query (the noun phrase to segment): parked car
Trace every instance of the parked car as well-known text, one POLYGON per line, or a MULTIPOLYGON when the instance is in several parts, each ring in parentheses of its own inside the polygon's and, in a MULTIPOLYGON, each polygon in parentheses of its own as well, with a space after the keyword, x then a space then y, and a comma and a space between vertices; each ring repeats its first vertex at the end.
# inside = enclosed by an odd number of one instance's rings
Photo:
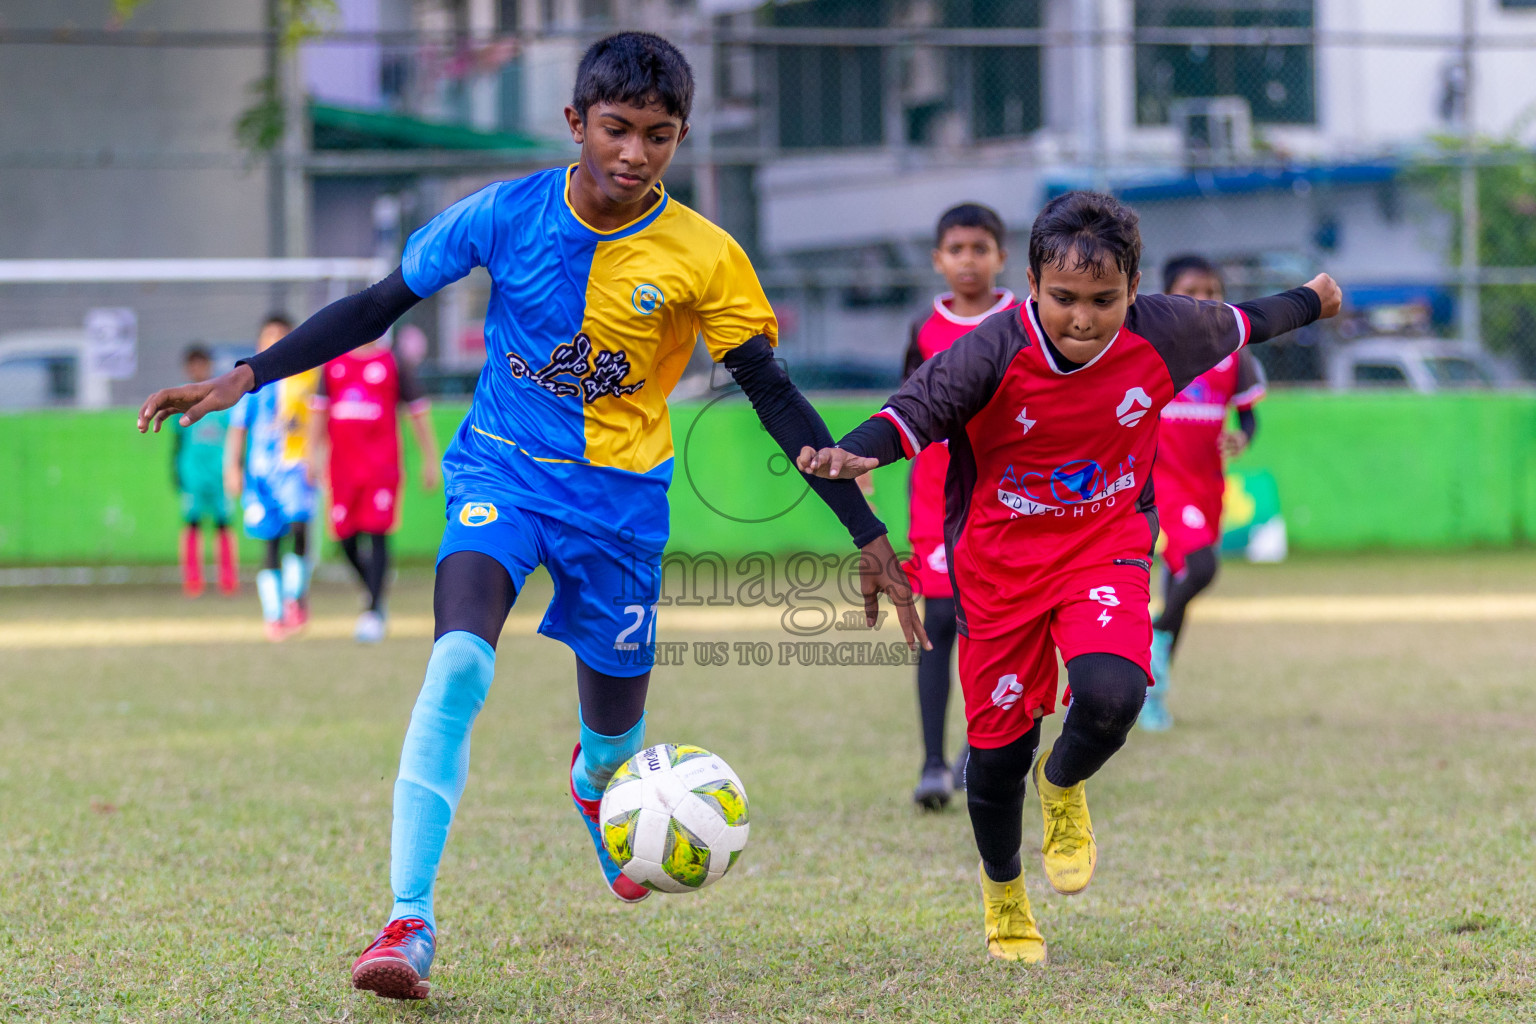
POLYGON ((93 370, 87 355, 91 340, 82 329, 37 329, 0 334, 0 409, 22 409, 55 407, 98 408, 107 406, 110 396, 109 379, 93 370))
POLYGON ((1346 342, 1334 346, 1328 357, 1328 384, 1335 389, 1394 389, 1425 393, 1458 389, 1480 389, 1513 386, 1519 379, 1510 368, 1475 345, 1453 340, 1424 337, 1375 337, 1346 342))

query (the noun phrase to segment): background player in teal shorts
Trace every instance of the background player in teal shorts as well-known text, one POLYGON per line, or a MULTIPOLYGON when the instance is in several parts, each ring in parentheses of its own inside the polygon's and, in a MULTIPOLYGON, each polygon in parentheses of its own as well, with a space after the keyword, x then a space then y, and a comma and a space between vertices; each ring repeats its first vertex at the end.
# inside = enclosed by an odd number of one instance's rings
MULTIPOLYGON (((264 566, 255 576, 267 638, 279 641, 306 625, 310 571, 308 534, 317 499, 309 448, 309 418, 320 375, 313 370, 278 382, 274 387, 243 398, 232 412, 226 459, 226 477, 229 494, 241 496, 243 523, 248 534, 266 543, 264 566), (285 554, 281 547, 284 537, 291 538, 292 549, 285 554)), ((266 351, 293 328, 286 316, 272 315, 263 324, 257 342, 258 353, 266 351)))
MULTIPOLYGON (((649 893, 620 874, 597 834, 598 798, 617 767, 644 746, 644 710, 654 649, 661 555, 669 534, 667 491, 674 464, 666 396, 681 375, 698 335, 743 389, 770 435, 791 458, 805 445, 829 446, 828 429, 772 356, 778 324, 746 255, 728 234, 669 197, 660 180, 688 129, 694 78, 682 54, 663 38, 624 32, 593 44, 583 58, 566 118, 580 153, 578 163, 487 187, 455 204, 410 237, 399 269, 371 288, 327 306, 274 347, 210 383, 162 390, 139 411, 141 431, 179 412, 187 422, 380 336, 414 303, 483 265, 493 284, 485 325, 487 356, 471 408, 443 459, 448 521, 434 582, 435 644, 405 740, 394 798, 391 869, 394 904, 387 927, 353 964, 353 985, 392 998, 423 998, 435 946, 433 884, 452 818, 466 782, 471 726, 489 692, 500 631, 528 571, 543 563, 556 587, 540 631, 567 644, 576 655, 579 732, 568 783, 609 889, 621 900, 637 903, 649 893)), ((909 587, 880 523, 853 482, 809 479, 861 548, 869 572, 860 573, 868 620, 873 622, 878 592, 890 594, 909 644, 924 638, 909 587)))
MULTIPOLYGON (((212 521, 218 538, 219 589, 227 595, 238 588, 238 572, 233 538, 228 526, 230 503, 226 493, 223 469, 229 412, 220 410, 187 427, 174 425, 173 476, 178 491, 183 524, 180 552, 184 592, 190 597, 199 596, 203 590, 201 523, 205 520, 212 521)), ((188 379, 198 383, 211 377, 212 361, 207 348, 195 343, 186 350, 182 363, 188 379)))

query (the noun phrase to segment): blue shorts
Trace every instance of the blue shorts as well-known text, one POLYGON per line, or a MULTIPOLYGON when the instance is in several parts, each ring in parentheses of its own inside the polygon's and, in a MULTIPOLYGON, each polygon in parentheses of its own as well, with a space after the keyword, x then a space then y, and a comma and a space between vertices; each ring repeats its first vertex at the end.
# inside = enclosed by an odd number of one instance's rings
POLYGON ((257 540, 270 541, 282 537, 293 523, 307 522, 312 518, 316 500, 316 490, 308 481, 302 466, 285 468, 265 477, 247 474, 244 482, 243 503, 243 521, 248 534, 257 540))
POLYGON ((542 563, 554 580, 554 593, 538 632, 567 644, 588 666, 609 676, 632 677, 651 670, 656 636, 656 607, 660 596, 662 552, 597 537, 557 519, 494 501, 463 499, 449 505, 447 526, 437 560, 459 551, 477 551, 496 559, 507 571, 515 588, 520 591, 529 572, 542 563))

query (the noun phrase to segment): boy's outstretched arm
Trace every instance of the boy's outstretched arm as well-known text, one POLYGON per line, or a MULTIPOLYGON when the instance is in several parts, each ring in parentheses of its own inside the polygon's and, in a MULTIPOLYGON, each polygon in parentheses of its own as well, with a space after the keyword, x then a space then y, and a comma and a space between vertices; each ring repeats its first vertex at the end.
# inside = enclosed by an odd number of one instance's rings
MULTIPOLYGON (((889 541, 885 526, 874 514, 857 485, 850 481, 833 481, 812 476, 809 485, 843 523, 861 552, 861 581, 867 621, 872 626, 877 618, 879 593, 884 593, 891 599, 908 646, 931 649, 915 605, 915 595, 889 541)), ((832 438, 822 418, 793 384, 784 368, 773 359, 772 348, 765 336, 757 336, 727 352, 721 360, 745 394, 768 432, 792 461, 804 448, 830 446, 832 438)))
POLYGON ((256 390, 271 381, 301 373, 383 335, 394 322, 421 299, 406 284, 400 267, 389 276, 364 290, 331 303, 310 317, 271 348, 237 364, 232 371, 201 383, 163 389, 150 396, 139 410, 137 425, 140 432, 159 431, 162 422, 180 412, 182 426, 189 426, 210 412, 232 407, 242 395, 256 390))

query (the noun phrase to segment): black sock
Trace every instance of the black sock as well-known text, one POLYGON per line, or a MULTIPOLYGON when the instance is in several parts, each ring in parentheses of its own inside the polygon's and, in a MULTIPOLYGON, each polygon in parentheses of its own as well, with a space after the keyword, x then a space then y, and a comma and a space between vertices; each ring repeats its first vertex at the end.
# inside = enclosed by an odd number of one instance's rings
POLYGON ((917 691, 926 767, 944 766, 944 738, 947 710, 951 688, 950 662, 956 635, 953 599, 931 598, 924 601, 924 628, 934 649, 921 651, 917 671, 917 691))
POLYGON ((1190 601, 1208 587, 1215 579, 1219 565, 1219 560, 1214 547, 1206 547, 1193 552, 1187 557, 1182 571, 1178 574, 1165 576, 1165 601, 1163 611, 1153 623, 1154 629, 1171 633, 1176 643, 1184 621, 1185 612, 1190 601))
POLYGON ((1040 738, 1040 726, 1038 718, 1027 733, 1003 747, 991 749, 971 748, 967 770, 967 804, 976 843, 986 875, 994 881, 1008 882, 1021 874, 1022 817, 1026 783, 1040 738))
POLYGON ((372 551, 371 555, 367 562, 367 571, 365 575, 365 582, 368 588, 370 599, 370 610, 376 613, 382 613, 387 575, 389 566, 388 537, 382 534, 370 534, 372 551))
POLYGON ((276 570, 280 569, 281 549, 281 538, 275 538, 266 542, 266 546, 264 562, 264 568, 268 570, 276 570))
POLYGON ((1116 654, 1091 653, 1078 656, 1067 663, 1068 677, 1072 698, 1060 735, 1043 770, 1047 780, 1056 786, 1067 787, 1091 777, 1124 743, 1141 709, 1146 694, 1147 676, 1139 665, 1116 654))
POLYGON ((360 580, 366 587, 368 579, 368 569, 360 551, 358 541, 358 535, 355 534, 341 540, 340 544, 345 556, 360 580))

